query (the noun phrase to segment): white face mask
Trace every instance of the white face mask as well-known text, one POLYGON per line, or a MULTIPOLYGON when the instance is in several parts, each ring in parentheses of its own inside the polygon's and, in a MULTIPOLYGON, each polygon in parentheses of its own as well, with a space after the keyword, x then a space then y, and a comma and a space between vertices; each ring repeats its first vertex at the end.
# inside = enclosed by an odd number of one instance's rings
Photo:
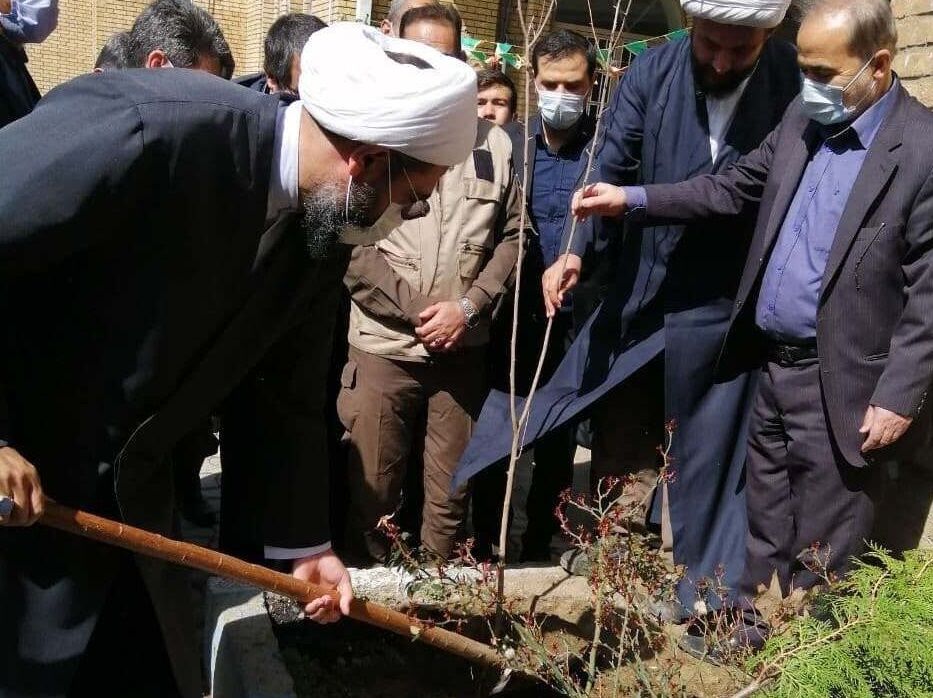
POLYGON ((841 123, 853 117, 870 92, 866 92, 865 96, 856 105, 846 106, 844 102, 844 96, 847 90, 858 80, 874 59, 873 57, 864 65, 846 86, 842 87, 815 81, 809 78, 804 77, 801 95, 804 113, 811 119, 823 125, 832 125, 841 123))
MULTIPOLYGON (((342 244, 368 246, 386 238, 406 220, 424 217, 430 210, 427 200, 419 200, 406 170, 402 169, 411 189, 415 202, 408 205, 399 204, 391 201, 391 185, 392 181, 391 164, 391 157, 389 156, 388 164, 389 182, 389 204, 380 216, 371 226, 365 227, 347 223, 341 232, 339 239, 342 244)), ((345 219, 349 221, 349 213, 350 193, 353 181, 352 175, 348 183, 345 207, 345 219)))
POLYGON ((580 119, 586 107, 587 96, 561 91, 555 91, 538 89, 538 103, 542 119, 547 125, 559 131, 566 130, 575 125, 580 119))

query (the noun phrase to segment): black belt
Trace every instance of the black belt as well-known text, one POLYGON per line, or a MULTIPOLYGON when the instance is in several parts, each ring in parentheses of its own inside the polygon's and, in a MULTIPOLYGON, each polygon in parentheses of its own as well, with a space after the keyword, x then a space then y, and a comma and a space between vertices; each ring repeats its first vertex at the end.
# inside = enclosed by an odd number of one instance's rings
POLYGON ((771 341, 768 345, 768 360, 782 365, 791 365, 819 358, 816 341, 814 341, 801 344, 790 344, 771 341))

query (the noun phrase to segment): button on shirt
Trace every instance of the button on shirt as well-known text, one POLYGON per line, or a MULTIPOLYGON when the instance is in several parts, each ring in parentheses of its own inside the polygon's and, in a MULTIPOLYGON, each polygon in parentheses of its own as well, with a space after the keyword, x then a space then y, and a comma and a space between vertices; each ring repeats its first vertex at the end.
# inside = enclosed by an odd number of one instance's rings
POLYGON ((816 338, 817 313, 824 272, 836 232, 851 192, 871 144, 892 107, 896 91, 893 85, 885 96, 862 114, 850 126, 838 133, 838 127, 820 128, 822 142, 809 161, 783 224, 765 272, 756 308, 756 324, 772 339, 787 342, 805 342, 816 338))
POLYGON ((572 195, 587 163, 586 148, 590 141, 592 132, 589 118, 584 115, 575 136, 556 153, 549 151, 542 131, 543 125, 539 124, 537 133, 530 209, 532 215, 534 228, 538 234, 546 267, 552 265, 562 252, 561 243, 572 195))

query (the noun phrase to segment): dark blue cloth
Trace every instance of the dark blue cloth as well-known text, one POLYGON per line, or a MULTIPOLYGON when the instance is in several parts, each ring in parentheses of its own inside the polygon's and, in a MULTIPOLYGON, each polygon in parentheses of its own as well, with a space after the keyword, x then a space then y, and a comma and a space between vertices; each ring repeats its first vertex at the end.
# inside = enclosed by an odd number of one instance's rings
MULTIPOLYGON (((594 220, 576 230, 571 249, 584 257, 584 269, 592 267, 612 240, 623 239, 610 293, 583 328, 551 380, 536 395, 522 445, 525 449, 546 433, 574 419, 658 355, 664 353, 665 415, 678 423, 673 443, 675 478, 669 487, 675 561, 689 569, 681 590, 681 602, 690 609, 696 596, 693 581, 714 576, 721 564, 727 585, 734 587, 743 569, 746 526, 743 471, 748 410, 755 381, 749 372, 723 379, 716 376, 716 365, 751 236, 753 220, 711 220, 689 226, 628 227, 623 237, 618 220, 594 220)), ((621 185, 680 182, 695 175, 724 170, 741 155, 755 149, 775 126, 800 88, 795 50, 785 42, 770 40, 738 107, 738 112, 715 164, 711 159, 705 103, 694 82, 689 41, 681 40, 648 50, 634 61, 613 97, 598 144, 597 173, 589 180, 621 185)), ((488 400, 455 476, 458 483, 508 456, 511 440, 508 396, 494 391, 488 400)))
POLYGON ((534 125, 538 128, 534 134, 537 146, 533 163, 532 192, 530 207, 533 228, 537 231, 546 267, 552 265, 562 252, 561 244, 569 209, 568 204, 587 162, 587 146, 591 139, 592 131, 580 124, 572 139, 556 152, 551 152, 544 137, 542 122, 538 119, 534 125))
POLYGON ((790 342, 816 339, 817 312, 825 268, 836 232, 852 190, 874 138, 891 109, 897 90, 897 81, 887 93, 846 128, 820 129, 824 137, 819 147, 809 160, 778 237, 764 276, 756 308, 756 323, 770 338, 790 342))

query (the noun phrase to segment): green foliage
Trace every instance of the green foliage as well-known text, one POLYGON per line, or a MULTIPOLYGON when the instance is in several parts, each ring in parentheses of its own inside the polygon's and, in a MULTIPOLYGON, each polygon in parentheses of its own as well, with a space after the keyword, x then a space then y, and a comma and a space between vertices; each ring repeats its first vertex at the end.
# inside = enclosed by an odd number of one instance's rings
POLYGON ((811 613, 792 620, 786 631, 771 638, 762 652, 750 660, 751 672, 775 677, 765 693, 770 698, 933 698, 933 551, 909 551, 901 561, 876 548, 842 582, 820 595, 811 613))

